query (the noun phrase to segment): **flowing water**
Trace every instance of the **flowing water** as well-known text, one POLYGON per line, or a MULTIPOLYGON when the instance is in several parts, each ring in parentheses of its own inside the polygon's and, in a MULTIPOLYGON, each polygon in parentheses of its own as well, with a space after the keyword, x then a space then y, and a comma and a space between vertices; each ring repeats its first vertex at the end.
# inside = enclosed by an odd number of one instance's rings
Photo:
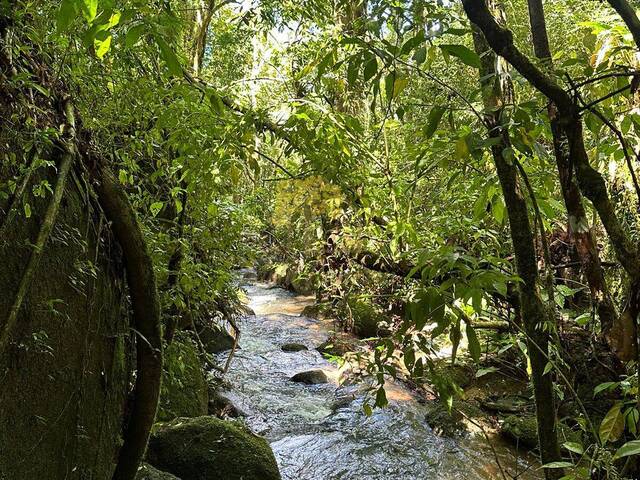
MULTIPOLYGON (((300 311, 313 300, 252 280, 246 281, 244 287, 255 316, 244 316, 240 321, 241 334, 240 345, 227 376, 234 389, 227 394, 246 416, 245 420, 252 430, 266 437, 271 444, 284 480, 357 480, 470 479, 503 479, 491 449, 481 434, 471 434, 465 437, 449 438, 436 435, 425 421, 425 408, 409 390, 393 382, 387 392, 390 403, 387 408, 375 410, 369 418, 363 413, 363 385, 338 386, 338 368, 323 358, 314 348, 327 339, 331 325, 325 322, 301 316, 300 311), (311 369, 323 369, 330 378, 330 383, 317 385, 296 384, 288 379, 296 373, 311 369), (287 342, 304 343, 310 350, 291 353, 283 352, 280 347, 287 342)), ((513 450, 493 439, 494 446, 508 478, 537 478, 532 469, 523 474, 532 459, 518 458, 513 450)))

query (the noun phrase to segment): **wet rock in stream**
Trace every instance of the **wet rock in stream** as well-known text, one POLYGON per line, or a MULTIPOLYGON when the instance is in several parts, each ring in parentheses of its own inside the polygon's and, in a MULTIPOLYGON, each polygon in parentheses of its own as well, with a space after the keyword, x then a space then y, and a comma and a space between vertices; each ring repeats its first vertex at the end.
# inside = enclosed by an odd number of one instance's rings
POLYGON ((241 407, 237 406, 227 393, 225 392, 214 389, 210 389, 208 410, 210 415, 214 415, 220 417, 230 417, 235 418, 248 416, 248 413, 244 411, 241 407))
POLYGON ((299 343, 290 342, 292 343, 286 343, 281 346, 281 350, 284 352, 294 352, 305 351, 309 349, 304 345, 299 343))
POLYGON ((291 377, 291 381, 305 384, 310 385, 328 383, 328 378, 325 372, 321 370, 317 369, 318 370, 311 370, 298 373, 291 377))
MULTIPOLYGON (((236 406, 248 413, 243 419, 253 431, 265 436, 269 441, 284 480, 486 480, 502 478, 493 458, 493 453, 482 436, 449 437, 436 435, 426 420, 427 408, 411 391, 389 379, 387 392, 388 408, 374 409, 370 417, 365 414, 364 403, 371 404, 374 393, 371 383, 352 373, 352 369, 342 368, 326 359, 345 352, 366 349, 355 337, 333 331, 334 325, 330 320, 309 318, 306 314, 298 315, 315 299, 298 296, 279 288, 269 288, 268 284, 256 283, 243 286, 256 316, 243 316, 238 320, 241 329, 240 346, 226 378, 228 385, 223 389, 236 406), (309 371, 321 371, 323 375, 340 381, 311 385, 291 381, 292 377, 309 371), (292 343, 308 346, 309 350, 294 353, 282 351, 282 345, 292 343)), ((529 459, 515 457, 512 450, 495 445, 502 463, 513 470, 528 472, 520 476, 521 480, 539 478, 534 468, 528 468, 529 459)), ((226 355, 221 353, 218 360, 225 361, 226 355)))

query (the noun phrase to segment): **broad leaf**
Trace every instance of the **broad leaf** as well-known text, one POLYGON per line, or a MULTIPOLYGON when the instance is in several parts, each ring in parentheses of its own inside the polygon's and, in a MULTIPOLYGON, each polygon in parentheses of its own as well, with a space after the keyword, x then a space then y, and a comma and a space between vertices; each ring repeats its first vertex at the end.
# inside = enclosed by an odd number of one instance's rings
POLYGON ((466 328, 466 332, 468 343, 469 352, 475 362, 479 361, 481 353, 481 349, 480 345, 479 340, 475 331, 471 325, 467 323, 466 328))
POLYGON ((476 68, 480 68, 480 59, 478 55, 474 52, 468 48, 462 45, 452 44, 439 45, 439 47, 445 52, 460 59, 464 63, 469 66, 476 68))
POLYGON ((427 123, 423 131, 424 136, 428 139, 432 137, 437 129, 441 119, 446 110, 445 108, 441 107, 433 107, 429 114, 428 118, 427 123))
POLYGON ((621 447, 617 450, 613 458, 614 460, 625 457, 635 455, 640 455, 640 440, 633 440, 626 443, 621 447))
POLYGON ((599 431, 600 438, 603 444, 617 440, 624 430, 624 416, 622 412, 622 403, 618 402, 611 408, 602 421, 599 431))

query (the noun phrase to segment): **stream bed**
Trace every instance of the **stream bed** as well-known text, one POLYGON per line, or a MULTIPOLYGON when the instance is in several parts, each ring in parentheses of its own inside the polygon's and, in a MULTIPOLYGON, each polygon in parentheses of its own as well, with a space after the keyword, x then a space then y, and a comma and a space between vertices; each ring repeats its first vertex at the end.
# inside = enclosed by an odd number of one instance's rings
MULTIPOLYGON (((301 316, 302 309, 314 300, 252 279, 250 272, 244 272, 243 288, 256 315, 242 317, 239 322, 242 333, 237 351, 226 378, 234 388, 226 394, 245 415, 245 421, 254 432, 266 437, 274 451, 283 480, 357 480, 480 479, 503 479, 493 452, 481 433, 451 438, 436 435, 425 420, 426 410, 410 390, 397 382, 391 382, 387 392, 389 407, 375 410, 369 418, 363 412, 363 385, 340 386, 338 367, 325 359, 315 348, 329 337, 330 323, 301 316), (290 381, 294 373, 320 368, 329 376, 329 384, 307 385, 290 381), (289 341, 306 345, 309 350, 283 353, 281 346, 289 341)), ((508 478, 530 479, 540 478, 534 468, 530 467, 531 458, 516 455, 516 451, 495 437, 492 442, 508 478)))

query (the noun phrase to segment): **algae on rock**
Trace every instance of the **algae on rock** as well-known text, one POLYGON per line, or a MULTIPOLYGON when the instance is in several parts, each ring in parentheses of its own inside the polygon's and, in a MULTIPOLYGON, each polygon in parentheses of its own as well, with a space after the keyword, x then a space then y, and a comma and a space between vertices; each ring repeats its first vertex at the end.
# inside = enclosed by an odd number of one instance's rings
POLYGON ((233 421, 227 421, 208 416, 194 418, 178 418, 167 424, 159 424, 150 440, 147 454, 149 463, 162 470, 167 471, 185 480, 281 480, 274 454, 266 440, 250 432, 243 424, 233 421))
POLYGON ((192 340, 186 332, 179 332, 165 352, 165 362, 163 373, 160 403, 157 418, 162 421, 172 420, 177 417, 195 417, 208 414, 208 388, 202 364, 196 347, 192 340))

